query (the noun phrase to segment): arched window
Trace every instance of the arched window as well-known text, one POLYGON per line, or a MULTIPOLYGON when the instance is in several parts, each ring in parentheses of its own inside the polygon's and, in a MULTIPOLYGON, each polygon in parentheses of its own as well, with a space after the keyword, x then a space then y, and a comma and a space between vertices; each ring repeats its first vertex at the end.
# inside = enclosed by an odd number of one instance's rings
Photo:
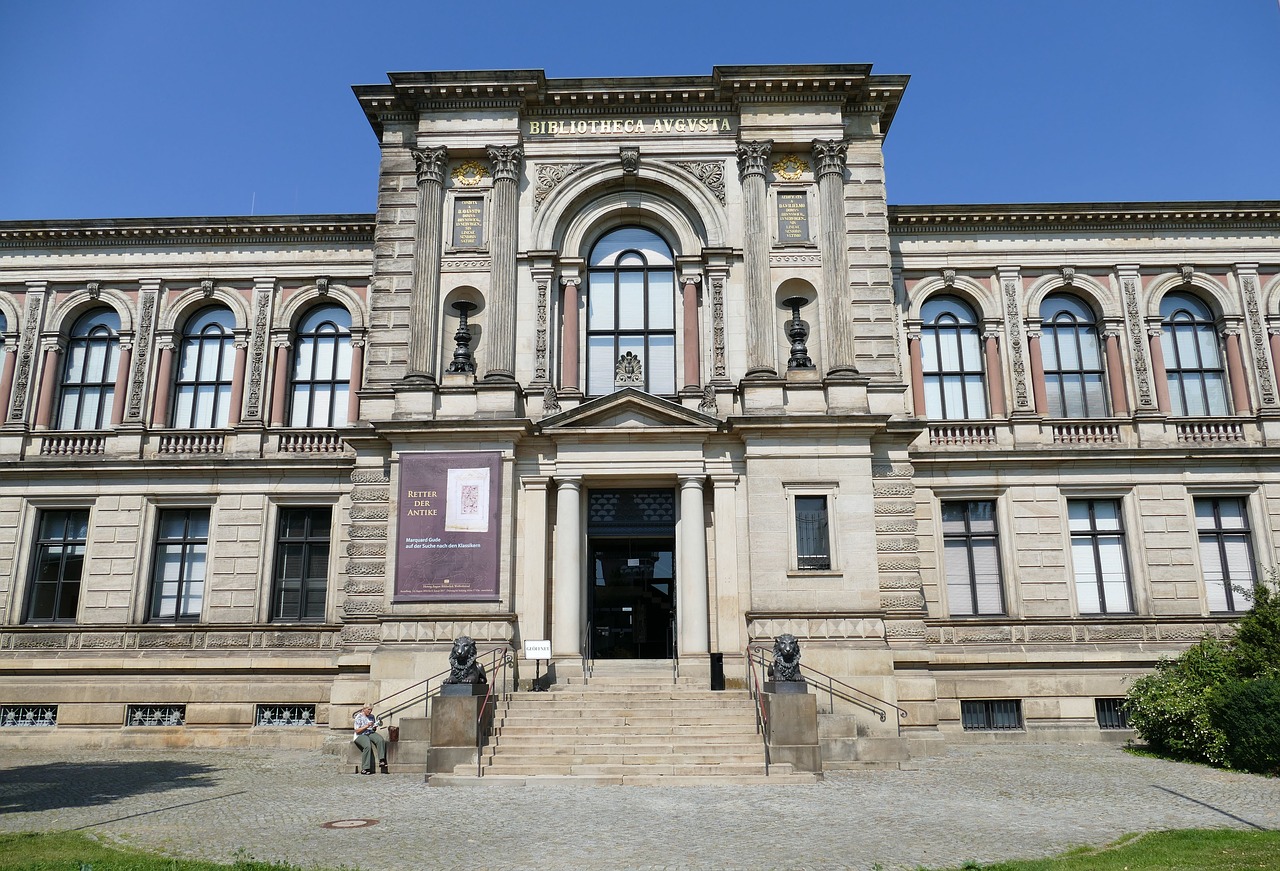
POLYGON ((1215 322, 1212 312, 1203 301, 1186 292, 1173 292, 1163 297, 1160 307, 1162 322, 1161 341, 1172 414, 1182 416, 1205 416, 1230 414, 1226 393, 1226 380, 1215 322))
POLYGON ((202 310, 188 320, 183 331, 176 382, 176 399, 172 424, 176 428, 208 429, 227 427, 234 367, 233 329, 235 316, 226 307, 211 307, 202 310))
POLYGON ((67 346, 61 383, 57 428, 65 430, 98 430, 110 423, 114 399, 119 350, 119 331, 121 322, 118 313, 111 309, 98 309, 81 316, 73 325, 67 346))
POLYGON ((587 315, 587 395, 602 396, 629 385, 654 394, 675 394, 675 271, 671 249, 657 234, 645 229, 632 227, 615 230, 596 242, 589 259, 587 315))
POLYGON ((1095 316, 1089 306, 1077 297, 1055 293, 1046 298, 1041 306, 1042 320, 1042 338, 1040 345, 1050 416, 1062 418, 1106 417, 1108 413, 1105 395, 1102 356, 1095 316))
POLYGON ((921 311, 923 323, 921 345, 926 414, 929 419, 982 419, 988 416, 983 381, 982 361, 977 318, 971 308, 957 297, 939 296, 925 302, 921 311))
POLYGON ((348 399, 351 365, 350 328, 351 320, 349 312, 340 306, 329 304, 316 307, 307 312, 298 325, 293 362, 290 425, 296 427, 335 427, 347 424, 348 399))

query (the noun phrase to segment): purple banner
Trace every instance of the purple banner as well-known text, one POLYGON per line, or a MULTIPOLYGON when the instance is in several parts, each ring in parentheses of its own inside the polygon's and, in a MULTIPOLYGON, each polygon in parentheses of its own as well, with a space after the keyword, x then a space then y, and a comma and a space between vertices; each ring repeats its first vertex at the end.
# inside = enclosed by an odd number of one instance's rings
POLYGON ((496 452, 425 452, 400 454, 397 559, 394 602, 493 600, 499 598, 499 544, 501 476, 500 454, 496 452))

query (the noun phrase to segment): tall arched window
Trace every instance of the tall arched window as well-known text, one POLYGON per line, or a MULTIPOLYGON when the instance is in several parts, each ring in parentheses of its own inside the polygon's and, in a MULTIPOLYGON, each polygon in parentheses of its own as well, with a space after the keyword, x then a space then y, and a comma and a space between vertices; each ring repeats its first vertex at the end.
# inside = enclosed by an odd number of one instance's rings
POLYGON ((172 427, 206 429, 227 427, 235 359, 233 343, 234 314, 226 307, 211 307, 202 310, 188 320, 183 331, 178 372, 175 383, 176 393, 172 427))
POLYGON ((1042 324, 1042 337, 1040 345, 1050 416, 1062 418, 1106 417, 1108 413, 1104 385, 1102 354, 1095 316, 1089 306, 1077 297, 1063 294, 1052 294, 1041 304, 1042 324))
POLYGON ((1163 297, 1160 307, 1162 322, 1161 341, 1172 414, 1182 416, 1203 416, 1230 414, 1226 393, 1226 379, 1217 331, 1212 311, 1203 301, 1186 292, 1173 292, 1163 297))
POLYGON ((350 330, 351 320, 349 312, 340 306, 329 304, 311 309, 299 322, 293 362, 290 425, 296 427, 333 427, 346 425, 351 364, 350 330))
POLYGON ((99 430, 110 424, 118 362, 120 318, 116 311, 104 308, 92 311, 80 317, 73 325, 67 346, 61 384, 57 428, 65 430, 99 430))
POLYGON ((654 394, 675 394, 675 276, 672 250, 657 234, 645 229, 633 227, 612 231, 597 242, 589 259, 587 317, 587 395, 602 396, 629 385, 654 394))
POLYGON ((924 302, 921 313, 923 322, 921 344, 926 413, 929 419, 981 419, 988 416, 983 381, 982 359, 977 319, 972 309, 957 297, 939 296, 924 302))

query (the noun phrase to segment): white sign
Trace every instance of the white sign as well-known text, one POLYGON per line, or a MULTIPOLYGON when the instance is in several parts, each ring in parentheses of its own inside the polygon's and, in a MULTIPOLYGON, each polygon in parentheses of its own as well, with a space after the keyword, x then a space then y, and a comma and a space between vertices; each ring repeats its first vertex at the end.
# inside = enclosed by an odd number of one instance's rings
POLYGON ((548 640, 526 640, 524 643, 524 649, 523 658, 531 660, 549 660, 551 657, 551 642, 548 640))

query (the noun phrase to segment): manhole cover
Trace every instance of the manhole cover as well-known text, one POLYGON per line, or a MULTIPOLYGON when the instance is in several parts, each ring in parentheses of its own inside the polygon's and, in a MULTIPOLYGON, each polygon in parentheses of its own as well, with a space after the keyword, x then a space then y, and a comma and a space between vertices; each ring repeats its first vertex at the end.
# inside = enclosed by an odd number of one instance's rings
POLYGON ((351 829, 368 827, 377 824, 377 819, 358 819, 344 819, 327 822, 322 824, 322 828, 331 829, 351 829))

